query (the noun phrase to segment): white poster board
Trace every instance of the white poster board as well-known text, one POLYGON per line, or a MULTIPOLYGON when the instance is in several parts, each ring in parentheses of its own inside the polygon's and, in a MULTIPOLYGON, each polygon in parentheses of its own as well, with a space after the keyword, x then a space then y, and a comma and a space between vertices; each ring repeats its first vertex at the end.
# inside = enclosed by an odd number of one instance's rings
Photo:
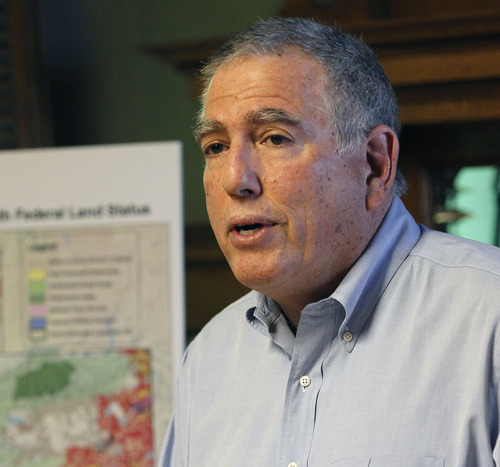
POLYGON ((155 465, 172 408, 176 375, 184 347, 184 290, 181 147, 178 142, 4 151, 0 155, 0 465, 124 465, 155 465))

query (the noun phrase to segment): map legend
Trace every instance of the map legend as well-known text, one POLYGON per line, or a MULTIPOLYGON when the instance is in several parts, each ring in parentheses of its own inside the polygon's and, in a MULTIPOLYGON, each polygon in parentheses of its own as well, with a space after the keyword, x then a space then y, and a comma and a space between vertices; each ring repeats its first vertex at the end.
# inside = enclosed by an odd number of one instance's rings
POLYGON ((29 293, 28 304, 29 330, 30 339, 34 341, 40 341, 46 339, 47 321, 47 309, 45 305, 46 273, 46 271, 42 269, 33 269, 28 272, 28 289, 29 293))

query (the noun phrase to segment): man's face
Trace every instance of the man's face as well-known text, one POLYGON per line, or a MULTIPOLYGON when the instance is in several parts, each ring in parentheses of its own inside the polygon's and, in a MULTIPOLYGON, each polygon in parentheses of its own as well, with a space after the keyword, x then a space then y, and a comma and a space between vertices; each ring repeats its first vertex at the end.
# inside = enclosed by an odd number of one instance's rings
POLYGON ((300 307, 331 294, 366 245, 373 232, 369 232, 370 214, 366 208, 366 181, 370 172, 363 147, 355 154, 339 155, 330 119, 325 110, 325 81, 320 64, 298 51, 289 51, 280 56, 251 57, 225 65, 216 72, 208 92, 200 142, 206 158, 204 181, 208 214, 217 239, 237 279, 244 284, 276 300, 285 311, 293 306, 300 307))

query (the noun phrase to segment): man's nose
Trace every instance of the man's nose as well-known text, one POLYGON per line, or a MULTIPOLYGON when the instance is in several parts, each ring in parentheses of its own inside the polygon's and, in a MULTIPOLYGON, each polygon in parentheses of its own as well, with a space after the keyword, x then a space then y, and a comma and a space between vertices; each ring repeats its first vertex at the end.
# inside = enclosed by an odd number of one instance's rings
POLYGON ((262 190, 260 175, 260 161, 257 153, 250 143, 235 143, 229 148, 224 169, 223 182, 224 188, 229 195, 233 197, 249 197, 261 195, 262 190))

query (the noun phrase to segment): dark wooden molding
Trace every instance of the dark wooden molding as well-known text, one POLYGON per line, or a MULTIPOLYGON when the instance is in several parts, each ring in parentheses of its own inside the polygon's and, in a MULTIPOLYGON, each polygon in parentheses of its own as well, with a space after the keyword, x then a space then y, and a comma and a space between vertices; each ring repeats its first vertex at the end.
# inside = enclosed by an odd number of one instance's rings
MULTIPOLYGON (((400 102, 402 123, 408 125, 414 125, 500 119, 500 9, 489 14, 483 12, 467 16, 458 14, 440 18, 379 20, 352 25, 348 30, 357 35, 362 35, 365 41, 376 49, 379 59, 396 89, 400 102)), ((198 94, 196 71, 211 52, 224 41, 222 37, 207 40, 145 47, 145 51, 178 68, 189 76, 194 94, 198 94)))
POLYGON ((0 5, 0 32, 2 39, 0 58, 1 79, 0 84, 0 148, 4 149, 48 146, 52 143, 50 107, 48 101, 48 94, 43 66, 41 38, 39 27, 38 4, 36 0, 1 0, 0 5))

